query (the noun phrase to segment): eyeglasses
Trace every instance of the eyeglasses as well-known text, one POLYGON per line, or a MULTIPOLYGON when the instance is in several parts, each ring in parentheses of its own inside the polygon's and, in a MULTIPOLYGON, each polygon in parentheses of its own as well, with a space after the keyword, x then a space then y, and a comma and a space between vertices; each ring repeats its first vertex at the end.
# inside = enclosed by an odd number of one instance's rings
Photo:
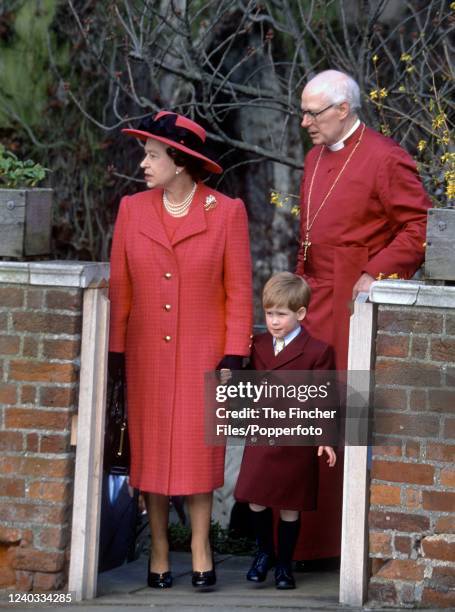
POLYGON ((327 110, 336 105, 334 104, 330 104, 330 105, 321 110, 317 112, 306 110, 302 110, 302 114, 303 118, 307 115, 313 120, 317 120, 318 116, 325 112, 327 110))

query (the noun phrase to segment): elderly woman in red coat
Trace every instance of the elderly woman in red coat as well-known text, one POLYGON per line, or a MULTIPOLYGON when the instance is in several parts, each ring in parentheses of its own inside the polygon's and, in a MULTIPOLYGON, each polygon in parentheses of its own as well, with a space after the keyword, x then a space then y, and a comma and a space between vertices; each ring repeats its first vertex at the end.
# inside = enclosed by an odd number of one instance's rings
POLYGON ((220 173, 222 169, 204 152, 205 130, 191 119, 163 110, 137 129, 122 130, 144 141, 144 158, 141 164, 148 190, 122 199, 115 228, 112 247, 110 292, 111 308, 110 344, 110 370, 119 370, 125 360, 128 395, 128 413, 131 450, 130 483, 145 493, 152 538, 148 585, 165 589, 173 584, 169 565, 167 536, 169 496, 186 495, 192 526, 193 586, 211 586, 216 580, 209 540, 212 494, 224 481, 224 447, 207 445, 204 430, 204 373, 223 367, 238 368, 250 349, 252 320, 252 283, 247 216, 242 202, 209 188, 200 180, 204 172, 220 173))

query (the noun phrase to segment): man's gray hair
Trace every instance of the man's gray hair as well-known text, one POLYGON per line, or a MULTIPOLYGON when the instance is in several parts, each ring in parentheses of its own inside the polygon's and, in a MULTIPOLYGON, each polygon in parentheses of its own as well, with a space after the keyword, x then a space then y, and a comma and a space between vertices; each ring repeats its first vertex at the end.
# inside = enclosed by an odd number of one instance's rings
POLYGON ((361 107, 360 94, 360 90, 356 81, 349 75, 340 71, 332 70, 327 70, 318 74, 308 82, 306 87, 312 90, 316 90, 321 93, 324 93, 328 101, 332 104, 339 104, 346 101, 349 105, 351 111, 355 111, 361 107))

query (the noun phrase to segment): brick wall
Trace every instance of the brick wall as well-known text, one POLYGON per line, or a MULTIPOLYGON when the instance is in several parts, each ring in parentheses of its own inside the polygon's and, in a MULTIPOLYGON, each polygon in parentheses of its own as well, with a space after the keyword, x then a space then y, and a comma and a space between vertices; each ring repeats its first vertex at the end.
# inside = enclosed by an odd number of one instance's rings
POLYGON ((378 318, 375 405, 375 412, 381 416, 376 425, 378 436, 373 452, 370 489, 369 544, 371 567, 369 598, 371 602, 400 606, 455 607, 455 314, 453 309, 379 306, 378 318))
POLYGON ((72 477, 74 469, 74 451, 70 445, 71 418, 77 406, 82 297, 81 289, 47 287, 0 283, 0 588, 11 588, 17 591, 40 590, 55 590, 64 586, 67 576, 72 500, 72 477))

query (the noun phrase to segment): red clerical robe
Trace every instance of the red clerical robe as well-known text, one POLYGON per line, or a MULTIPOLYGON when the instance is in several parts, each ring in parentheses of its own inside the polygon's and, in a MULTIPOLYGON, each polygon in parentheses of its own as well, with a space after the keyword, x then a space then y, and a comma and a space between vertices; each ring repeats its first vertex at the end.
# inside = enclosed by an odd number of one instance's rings
MULTIPOLYGON (((296 272, 304 277, 312 288, 312 296, 304 325, 312 335, 334 347, 337 369, 347 369, 347 358, 352 288, 363 272, 375 278, 392 275, 409 280, 423 262, 427 210, 430 206, 430 201, 424 190, 414 162, 407 152, 396 143, 362 124, 345 142, 345 147, 334 152, 322 145, 313 147, 306 157, 301 192, 301 241, 305 240, 307 225, 307 213, 309 205, 309 240, 311 244, 304 262, 304 247, 300 247, 296 272), (332 191, 321 209, 317 212, 326 195, 333 185, 332 191), (311 182, 313 183, 310 204, 308 200, 311 182), (351 160, 347 160, 361 138, 351 160)), ((335 556, 340 554, 343 462, 342 454, 338 453, 337 467, 330 469, 321 460, 318 505, 318 512, 304 513, 298 546, 295 555, 295 559, 311 559, 335 556)))

